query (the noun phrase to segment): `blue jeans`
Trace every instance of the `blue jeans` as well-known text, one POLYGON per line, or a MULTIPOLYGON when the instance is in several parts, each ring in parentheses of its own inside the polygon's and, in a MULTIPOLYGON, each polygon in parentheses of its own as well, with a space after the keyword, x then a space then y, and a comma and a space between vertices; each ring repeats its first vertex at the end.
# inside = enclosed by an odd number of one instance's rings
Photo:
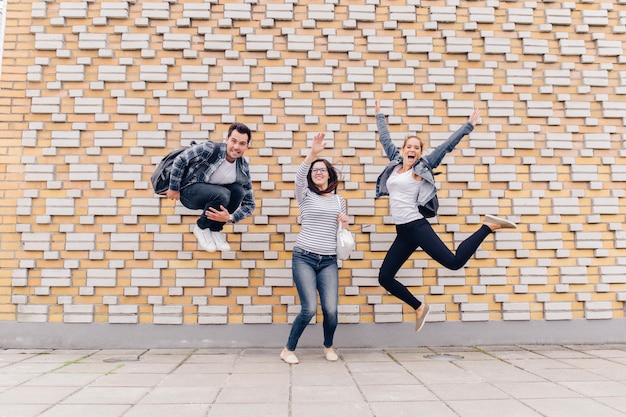
POLYGON ((324 347, 332 347, 334 334, 338 323, 338 274, 337 259, 335 255, 319 255, 294 247, 292 261, 292 272, 301 303, 301 310, 292 325, 286 348, 291 351, 295 350, 300 337, 311 320, 315 316, 317 309, 317 291, 319 293, 323 316, 324 347))
POLYGON ((202 213, 197 222, 198 226, 202 229, 208 228, 212 231, 221 231, 225 223, 211 220, 206 216, 206 211, 211 207, 220 210, 220 206, 224 206, 231 214, 238 208, 243 200, 245 192, 243 186, 237 183, 226 185, 217 185, 205 183, 194 183, 182 189, 180 195, 180 202, 187 208, 194 210, 203 209, 202 213))

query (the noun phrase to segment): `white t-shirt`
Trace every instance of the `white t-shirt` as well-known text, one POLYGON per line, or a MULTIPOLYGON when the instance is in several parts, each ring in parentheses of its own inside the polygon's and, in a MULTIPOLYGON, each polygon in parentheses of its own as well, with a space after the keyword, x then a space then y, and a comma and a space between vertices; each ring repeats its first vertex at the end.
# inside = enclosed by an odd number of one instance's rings
POLYGON ((400 166, 396 168, 387 181, 387 186, 389 193, 389 207, 390 213, 395 224, 405 224, 424 217, 419 212, 416 201, 423 182, 422 180, 416 180, 413 175, 413 171, 409 170, 400 174, 396 171, 400 170, 400 166))
POLYGON ((236 161, 230 162, 224 159, 213 173, 209 180, 210 184, 221 185, 227 185, 235 183, 236 179, 236 161))

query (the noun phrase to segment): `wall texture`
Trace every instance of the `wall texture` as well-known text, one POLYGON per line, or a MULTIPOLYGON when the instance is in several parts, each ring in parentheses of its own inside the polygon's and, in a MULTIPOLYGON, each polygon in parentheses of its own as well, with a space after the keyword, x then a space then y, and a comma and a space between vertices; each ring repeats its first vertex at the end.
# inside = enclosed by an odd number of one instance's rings
POLYGON ((299 308, 291 277, 291 249, 299 228, 292 180, 314 133, 324 131, 329 139, 328 158, 341 168, 357 250, 340 268, 340 319, 342 323, 383 323, 413 321, 413 313, 377 285, 377 271, 395 234, 387 211, 387 199, 374 200, 375 181, 386 161, 375 136, 374 99, 380 98, 396 142, 415 132, 434 147, 465 121, 475 107, 482 109, 483 123, 444 161, 439 178, 441 210, 435 228, 452 248, 478 227, 484 214, 499 214, 521 223, 516 231, 501 231, 488 238, 474 258, 460 271, 446 271, 418 250, 400 272, 401 279, 433 306, 432 322, 549 322, 623 319, 626 299, 626 193, 626 1, 497 1, 493 0, 305 1, 8 1, 0 86, 0 321, 16 323, 83 323, 188 325, 291 322, 299 308), (211 254, 199 250, 191 230, 197 214, 153 194, 148 180, 156 164, 169 150, 196 140, 222 141, 229 123, 246 122, 254 131, 249 157, 258 208, 253 217, 226 229, 234 251, 211 254))

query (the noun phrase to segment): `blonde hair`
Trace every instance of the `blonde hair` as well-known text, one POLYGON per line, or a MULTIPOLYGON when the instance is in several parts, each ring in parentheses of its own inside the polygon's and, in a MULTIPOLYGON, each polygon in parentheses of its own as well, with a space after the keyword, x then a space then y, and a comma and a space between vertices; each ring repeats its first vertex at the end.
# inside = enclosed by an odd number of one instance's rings
POLYGON ((422 152, 424 147, 422 139, 415 135, 410 135, 406 137, 403 143, 402 148, 404 148, 409 140, 412 139, 417 139, 420 145, 420 150, 421 148, 422 152))

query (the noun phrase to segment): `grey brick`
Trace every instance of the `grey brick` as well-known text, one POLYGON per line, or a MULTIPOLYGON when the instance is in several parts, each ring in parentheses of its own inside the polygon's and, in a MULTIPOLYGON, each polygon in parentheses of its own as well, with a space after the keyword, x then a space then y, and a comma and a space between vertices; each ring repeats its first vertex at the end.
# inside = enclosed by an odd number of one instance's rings
MULTIPOLYGON (((389 68, 387 71, 387 80, 389 83, 402 84, 415 84, 415 76, 413 68, 389 68)), ((372 73, 372 83, 373 81, 373 71, 372 73)))
MULTIPOLYGON (((140 234, 136 233, 111 233, 110 238, 110 250, 115 251, 134 251, 139 250, 140 234)), ((136 274, 139 270, 133 270, 136 274)))
POLYGON ((67 18, 87 18, 87 2, 82 1, 80 2, 63 2, 59 3, 59 16, 67 18))
POLYGON ((170 19, 169 3, 145 2, 147 3, 142 3, 142 10, 141 17, 147 19, 158 19, 163 20, 170 19))
POLYGON ((48 198, 46 201, 46 214, 52 216, 73 216, 75 212, 75 206, 74 208, 75 200, 68 198, 48 198))
POLYGON ((188 113, 188 100, 185 98, 160 98, 159 103, 159 108, 160 114, 169 115, 183 115, 188 113))
POLYGON ((31 112, 39 114, 56 113, 60 112, 60 108, 61 100, 59 97, 33 97, 31 100, 31 112))
POLYGON ((526 285, 543 285, 547 284, 548 280, 548 272, 546 268, 540 267, 521 267, 520 270, 520 283, 526 285))
POLYGON ((428 82, 435 84, 455 84, 455 79, 454 68, 428 68, 428 82))
POLYGON ((138 50, 149 49, 150 45, 150 34, 132 33, 123 33, 121 38, 121 42, 120 46, 122 50, 138 50))
POLYGON ((545 70, 544 73, 544 81, 546 85, 552 85, 569 86, 571 82, 571 74, 569 70, 545 70))
POLYGON ((78 114, 95 114, 104 112, 104 100, 101 98, 92 98, 78 97, 74 99, 74 112, 78 114))
POLYGON ((224 4, 224 16, 226 19, 239 20, 252 20, 252 8, 251 4, 241 3, 243 4, 233 3, 224 4))
POLYGON ((618 214, 620 211, 620 201, 618 197, 599 197, 595 198, 592 198, 592 206, 594 214, 618 214))
POLYGON ((470 22, 485 23, 495 23, 495 11, 494 7, 469 7, 469 18, 470 22))
POLYGON ((620 40, 615 40, 597 39, 595 48, 598 56, 615 56, 613 57, 624 55, 624 51, 623 42, 620 40))
POLYGON ((87 285, 91 287, 115 287, 117 284, 117 269, 97 269, 91 268, 86 270, 87 281, 87 285))
POLYGON ((451 6, 440 7, 432 6, 430 9, 430 20, 434 22, 447 23, 453 23, 457 21, 456 8, 457 7, 451 6))
POLYGON ((181 69, 181 80, 188 82, 209 82, 209 66, 205 65, 199 66, 188 65, 184 65, 180 67, 181 69))
POLYGON ((250 82, 250 66, 224 66, 223 69, 223 81, 228 82, 241 82, 246 83, 250 82))
POLYGON ((367 36, 367 51, 372 53, 381 52, 392 52, 394 49, 394 38, 391 36, 367 36))
POLYGON ((231 50, 233 46, 233 39, 232 35, 222 34, 205 34, 204 49, 210 51, 224 51, 231 50))
MULTIPOLYGON (((355 50, 355 38, 352 36, 346 36, 328 35, 328 52, 351 52, 355 50)), ((351 67, 347 68, 351 70, 351 67)))
POLYGON ((47 51, 62 50, 65 46, 65 36, 62 34, 55 34, 35 33, 35 49, 44 51, 49 50, 47 51))
POLYGON ((107 38, 107 34, 89 33, 80 33, 79 36, 78 45, 79 49, 86 50, 93 50, 106 49, 108 44, 107 38))
POLYGON ((547 40, 540 39, 524 38, 522 41, 523 53, 526 55, 543 55, 549 53, 549 45, 547 40))
POLYGON ((129 16, 129 3, 125 1, 118 2, 104 2, 100 3, 100 16, 103 17, 113 19, 127 19, 129 16))
POLYGON ((122 131, 118 130, 113 130, 109 131, 94 131, 94 146, 101 147, 122 147, 123 143, 122 131))
POLYGON ((626 118, 626 101, 616 102, 611 102, 604 100, 601 102, 602 110, 602 117, 611 118, 626 118))
POLYGON ((305 67, 305 78, 306 82, 312 83, 323 84, 333 84, 333 71, 331 67, 305 67))
POLYGON ((335 21, 334 4, 307 4, 307 13, 308 19, 320 21, 335 21))
POLYGON ((192 36, 189 34, 179 34, 165 33, 163 36, 163 50, 181 50, 190 49, 192 46, 192 36))
POLYGON ((270 99, 265 99, 243 98, 243 110, 245 115, 270 115, 272 110, 271 108, 272 102, 270 99))
POLYGON ((315 50, 314 41, 315 40, 314 36, 289 34, 287 37, 287 50, 296 52, 301 51, 299 52, 313 51, 315 50))
POLYGON ((266 18, 282 21, 289 21, 293 20, 294 16, 294 8, 293 4, 266 4, 266 18))
POLYGON ((571 10, 567 9, 545 9, 546 19, 546 23, 553 25, 557 25, 568 26, 572 24, 571 14, 571 10))
POLYGON ((198 324, 227 324, 228 318, 228 306, 223 306, 203 305, 198 307, 198 324))
POLYGON ((597 10, 585 9, 581 10, 582 16, 582 20, 585 25, 594 26, 606 26, 609 24, 608 11, 603 9, 597 10))
POLYGON ((546 132, 546 142, 549 148, 562 149, 571 149, 573 146, 573 138, 571 133, 558 133, 546 132))
POLYGON ((325 99, 326 115, 334 116, 341 115, 352 115, 354 104, 352 100, 348 99, 334 99, 325 99))
POLYGON ((31 17, 34 18, 46 18, 47 16, 47 4, 44 2, 32 2, 31 11, 31 17))
POLYGON ((142 98, 125 98, 121 97, 117 99, 117 112, 121 114, 142 114, 146 112, 146 100, 142 98))
POLYGON ((535 236, 536 244, 536 248, 540 250, 549 249, 563 249, 563 238, 562 233, 558 232, 536 232, 535 236))
POLYGON ((582 72, 584 85, 600 87, 605 87, 609 85, 609 75, 608 71, 604 70, 594 71, 586 70, 582 72))
POLYGON ((231 113, 230 103, 230 99, 210 99, 206 98, 202 100, 202 114, 214 114, 223 115, 231 113))
POLYGON ((142 81, 153 82, 168 82, 168 67, 165 65, 140 65, 140 78, 142 81))
POLYGON ((95 233, 67 233, 65 240, 66 244, 65 246, 65 250, 70 251, 76 251, 95 250, 95 233))
POLYGON ((472 38, 464 38, 451 36, 445 38, 446 52, 450 54, 469 53, 472 51, 472 38))
POLYGON ((534 22, 533 10, 530 8, 522 8, 518 9, 512 8, 507 9, 507 18, 510 23, 523 24, 533 24, 534 22))
POLYGON ((71 272, 69 269, 59 268, 47 268, 41 270, 41 287, 71 287, 71 272))
POLYGON ((389 5, 389 20, 399 22, 416 22, 416 7, 413 5, 405 5, 399 6, 389 5))
POLYGON ((401 304, 378 304, 374 306, 374 323, 382 323, 401 322, 403 321, 402 306, 401 304))
POLYGON ((201 20, 207 20, 211 18, 211 3, 206 2, 204 3, 183 3, 183 17, 186 18, 201 20))

